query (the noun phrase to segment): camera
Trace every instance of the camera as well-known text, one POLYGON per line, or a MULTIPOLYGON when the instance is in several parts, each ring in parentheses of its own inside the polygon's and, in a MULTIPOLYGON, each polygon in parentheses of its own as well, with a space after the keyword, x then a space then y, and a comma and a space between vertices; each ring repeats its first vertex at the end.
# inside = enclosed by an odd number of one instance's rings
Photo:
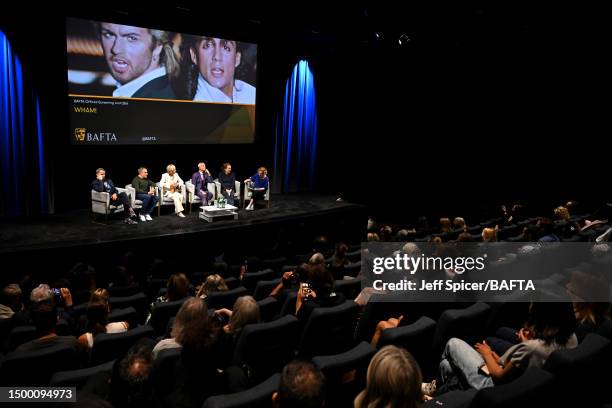
POLYGON ((63 297, 59 288, 53 288, 51 289, 53 293, 54 299, 56 305, 60 305, 63 304, 63 297))
POLYGON ((288 280, 290 284, 295 285, 299 283, 299 277, 296 273, 295 271, 293 272, 292 272, 288 280))

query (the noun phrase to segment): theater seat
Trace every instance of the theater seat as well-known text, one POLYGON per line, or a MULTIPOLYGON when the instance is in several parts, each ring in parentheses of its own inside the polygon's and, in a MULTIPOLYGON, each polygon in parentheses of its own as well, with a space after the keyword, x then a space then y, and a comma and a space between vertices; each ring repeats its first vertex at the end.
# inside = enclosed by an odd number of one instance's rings
POLYGON ((348 258, 350 262, 357 262, 361 261, 361 248, 358 249, 347 253, 346 255, 348 258))
MULTIPOLYGON (((370 341, 375 331, 376 325, 382 320, 386 320, 392 317, 396 318, 403 314, 407 318, 411 316, 421 316, 418 303, 404 302, 405 298, 391 294, 372 294, 368 302, 363 309, 358 321, 355 333, 355 337, 357 341, 370 341)), ((436 304, 428 304, 427 307, 434 306, 436 304)))
POLYGON ((4 319, 0 319, 0 350, 5 352, 6 345, 8 338, 10 332, 15 328, 16 322, 11 318, 4 319))
POLYGON ((214 292, 210 293, 207 299, 207 304, 209 309, 217 309, 226 308, 232 310, 234 304, 237 298, 239 297, 248 295, 246 288, 241 286, 231 290, 220 292, 214 292))
POLYGON ((548 372, 539 368, 531 367, 526 370, 522 375, 510 383, 482 389, 477 392, 470 406, 472 408, 502 408, 525 407, 543 407, 550 406, 551 399, 553 396, 552 392, 553 376, 548 372))
POLYGON ((134 295, 123 297, 110 297, 109 302, 112 309, 124 309, 129 307, 133 307, 136 311, 138 316, 139 322, 144 321, 146 312, 149 304, 148 298, 146 294, 141 292, 134 295))
POLYGON ((280 272, 281 267, 289 261, 286 257, 280 257, 276 258, 271 258, 265 259, 262 261, 262 265, 264 268, 268 268, 273 269, 277 276, 280 272))
POLYGON ((340 353, 349 349, 353 346, 353 337, 359 306, 354 302, 350 300, 340 305, 329 307, 318 307, 313 310, 304 328, 298 348, 298 355, 304 358, 309 358, 313 356, 322 356, 340 353))
POLYGON ((122 357, 132 345, 142 338, 153 338, 155 334, 152 328, 148 325, 144 325, 127 331, 123 333, 108 333, 100 334, 95 337, 90 357, 91 365, 98 365, 122 357))
POLYGON ((139 292, 139 284, 130 284, 132 285, 120 286, 113 286, 108 288, 108 292, 111 297, 125 297, 134 295, 139 292))
POLYGON ((275 297, 268 297, 261 300, 257 301, 259 308, 260 313, 261 321, 266 322, 273 320, 277 316, 278 312, 278 303, 275 297))
POLYGON ((106 372, 111 373, 115 361, 113 360, 102 364, 87 368, 57 372, 51 377, 49 385, 56 387, 75 387, 79 389, 85 385, 90 378, 97 374, 106 372))
POLYGON ((434 338, 433 349, 435 355, 440 355, 447 341, 452 337, 456 337, 465 340, 469 345, 484 339, 486 326, 491 307, 484 303, 476 303, 464 309, 450 309, 443 312, 439 318, 434 338))
POLYGON ((261 300, 269 296, 273 289, 282 281, 279 277, 278 279, 268 280, 262 280, 258 281, 254 289, 253 293, 253 297, 257 300, 261 300))
POLYGON ((555 378, 555 387, 558 391, 559 402, 566 406, 596 406, 601 403, 605 393, 609 393, 609 377, 603 373, 609 372, 610 352, 611 341, 595 333, 589 333, 576 348, 556 350, 549 356, 544 366, 545 369, 553 374, 555 378))
POLYGON ((355 299, 361 291, 362 287, 363 277, 357 277, 357 278, 337 280, 335 282, 335 291, 343 294, 346 299, 355 299))
POLYGON ((132 307, 121 309, 115 309, 110 312, 108 319, 109 322, 120 322, 124 321, 128 322, 131 328, 136 327, 138 318, 136 310, 132 307))
POLYGON ((18 326, 12 329, 8 335, 6 350, 10 352, 15 350, 19 346, 36 338, 36 327, 31 325, 27 325, 25 326, 18 326))
POLYGON ((361 390, 365 388, 367 369, 370 361, 376 350, 373 346, 366 342, 362 342, 348 351, 340 354, 327 356, 320 356, 312 358, 312 362, 321 370, 324 375, 327 392, 326 397, 326 406, 350 406, 357 395, 361 390))
POLYGON ((262 280, 269 280, 273 279, 277 277, 277 275, 273 269, 266 269, 256 272, 250 272, 243 275, 242 281, 242 285, 246 288, 248 292, 252 294, 258 282, 262 280))
POLYGON ((293 359, 298 333, 298 322, 296 316, 288 315, 271 322, 245 325, 239 337, 234 352, 234 364, 241 366, 245 365, 250 368, 253 378, 260 381, 276 372, 280 372, 283 366, 293 359))
POLYGON ((70 345, 64 344, 60 344, 47 349, 31 352, 13 352, 6 355, 2 363, 0 370, 0 383, 4 386, 44 386, 48 385, 50 378, 55 372, 71 370, 78 368, 78 361, 75 349, 70 345))
POLYGON ((439 396, 434 397, 433 399, 425 403, 422 407, 431 408, 437 407, 450 408, 469 408, 472 401, 474 397, 478 390, 472 389, 467 390, 458 390, 445 393, 439 396))
POLYGON ((286 296, 280 311, 280 316, 290 315, 294 315, 295 313, 297 296, 297 292, 293 291, 294 292, 289 292, 286 296))
POLYGON ((151 385, 156 399, 161 401, 175 389, 175 384, 176 372, 175 367, 180 358, 182 349, 180 348, 172 348, 162 350, 159 352, 153 364, 151 371, 151 385))
POLYGON ((606 319, 601 325, 597 333, 611 341, 612 341, 612 319, 606 319))
POLYGON ((155 333, 155 335, 160 336, 164 334, 168 324, 169 319, 175 316, 182 305, 188 298, 184 298, 179 300, 168 302, 159 303, 154 306, 151 313, 151 317, 148 323, 153 329, 155 333))
POLYGON ((438 356, 434 357, 431 353, 431 348, 436 328, 436 322, 429 317, 423 316, 415 322, 409 325, 383 330, 377 346, 379 349, 387 345, 393 345, 404 348, 411 353, 420 366, 423 371, 429 366, 432 361, 437 361, 438 356))
POLYGON ((350 276, 355 277, 360 273, 362 265, 361 261, 356 262, 348 264, 349 265, 344 266, 344 275, 346 276, 350 276))
POLYGON ((203 403, 203 408, 268 408, 272 406, 272 396, 278 389, 280 378, 280 374, 274 374, 265 381, 256 386, 244 391, 232 394, 219 395, 210 397, 203 403))
POLYGON ((232 290, 237 288, 239 287, 241 283, 236 277, 232 276, 230 277, 224 279, 224 280, 228 288, 228 290, 232 290))

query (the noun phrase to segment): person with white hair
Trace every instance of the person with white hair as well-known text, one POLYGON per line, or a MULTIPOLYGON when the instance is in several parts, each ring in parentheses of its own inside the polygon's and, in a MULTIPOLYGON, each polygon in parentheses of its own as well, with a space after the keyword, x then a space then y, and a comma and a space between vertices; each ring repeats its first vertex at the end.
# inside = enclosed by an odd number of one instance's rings
POLYGON ((160 183, 162 190, 163 197, 173 200, 175 208, 175 214, 182 218, 186 217, 183 213, 184 209, 183 204, 183 199, 184 183, 176 171, 176 168, 174 164, 169 164, 166 168, 167 172, 163 174, 160 183))

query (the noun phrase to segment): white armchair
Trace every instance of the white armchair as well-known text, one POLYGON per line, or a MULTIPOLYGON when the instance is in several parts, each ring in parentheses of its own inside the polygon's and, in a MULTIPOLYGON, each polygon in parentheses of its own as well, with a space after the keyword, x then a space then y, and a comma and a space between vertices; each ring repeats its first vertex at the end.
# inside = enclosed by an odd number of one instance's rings
POLYGON ((136 191, 132 184, 129 184, 125 186, 126 190, 131 203, 132 208, 136 211, 142 208, 142 201, 136 198, 136 191))
MULTIPOLYGON (((202 204, 202 201, 195 191, 195 187, 192 183, 190 179, 185 182, 185 188, 187 195, 189 206, 189 212, 191 212, 191 208, 193 204, 202 204)), ((215 183, 207 183, 207 190, 212 193, 212 200, 216 200, 217 194, 215 183)))
MULTIPOLYGON (((240 208, 241 192, 241 184, 240 182, 236 180, 235 183, 234 191, 233 196, 234 194, 234 199, 238 202, 236 206, 240 208)), ((221 185, 217 178, 214 181, 217 191, 217 195, 221 194, 221 185)))
MULTIPOLYGON (((159 198, 158 207, 158 217, 161 212, 161 206, 170 206, 168 205, 174 206, 174 202, 172 199, 164 197, 164 192, 161 183, 157 181, 156 186, 156 190, 159 198)), ((185 204, 187 203, 187 195, 185 185, 180 192, 182 195, 182 203, 185 204)))
MULTIPOLYGON (((123 204, 115 205, 111 204, 110 194, 106 192, 99 192, 91 189, 91 205, 92 215, 95 221, 96 214, 100 214, 105 216, 105 224, 108 220, 108 215, 124 211, 123 204)), ((127 193, 125 189, 121 188, 116 188, 118 193, 125 192, 127 193)))
MULTIPOLYGON (((252 182, 248 180, 245 184, 243 206, 246 207, 246 206, 251 199, 252 198, 253 190, 251 186, 252 182)), ((269 178, 268 187, 264 196, 264 201, 265 199, 268 209, 270 206, 270 188, 272 184, 270 179, 269 178)))

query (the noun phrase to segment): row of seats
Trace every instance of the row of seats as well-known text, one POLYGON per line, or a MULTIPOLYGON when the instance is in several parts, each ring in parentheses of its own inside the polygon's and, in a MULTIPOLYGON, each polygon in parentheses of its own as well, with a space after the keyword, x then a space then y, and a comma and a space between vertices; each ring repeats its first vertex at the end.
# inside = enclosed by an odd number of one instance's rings
MULTIPOLYGON (((599 406, 604 401, 609 401, 611 396, 607 387, 605 373, 612 354, 612 321, 607 321, 596 334, 590 334, 574 349, 564 349, 553 352, 542 369, 529 367, 520 377, 509 383, 481 390, 454 391, 435 398, 425 406, 442 406, 452 408, 539 406, 599 406)), ((279 363, 258 374, 258 385, 244 392, 210 397, 203 406, 208 408, 271 407, 271 395, 278 389, 281 361, 293 358, 289 352, 283 357, 282 350, 277 348, 296 325, 295 318, 287 316, 275 322, 259 325, 250 325, 245 328, 247 335, 237 347, 236 354, 249 361, 261 360, 268 363, 277 359, 264 360, 271 355, 280 355, 279 363), (259 349, 266 356, 258 355, 254 348, 244 349, 245 344, 253 341, 264 342, 259 349), (282 336, 280 342, 276 335, 282 336)), ((333 355, 312 357, 312 362, 321 369, 326 379, 328 406, 349 406, 358 391, 364 388, 368 363, 377 350, 367 342, 360 342, 349 350, 333 355)), ((165 387, 166 392, 170 392, 172 383, 172 368, 180 356, 180 350, 164 350, 159 355, 152 373, 155 386, 165 387)), ((82 386, 88 378, 100 372, 110 372, 113 361, 93 367, 55 374, 50 383, 54 386, 82 386)), ((392 344, 402 347, 411 347, 400 334, 406 328, 387 329, 377 347, 392 344)), ((421 317, 408 331, 421 332, 431 331, 433 320, 421 317)))

